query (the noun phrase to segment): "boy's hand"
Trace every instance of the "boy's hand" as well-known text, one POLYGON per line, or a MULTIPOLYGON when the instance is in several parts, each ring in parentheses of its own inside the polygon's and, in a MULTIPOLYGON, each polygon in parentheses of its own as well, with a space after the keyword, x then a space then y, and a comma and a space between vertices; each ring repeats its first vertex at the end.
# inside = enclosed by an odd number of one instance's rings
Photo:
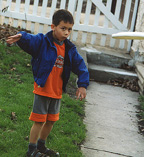
POLYGON ((16 35, 8 37, 8 40, 7 38, 6 42, 11 45, 12 44, 18 41, 19 39, 20 41, 20 39, 22 35, 23 34, 16 34, 16 35))
POLYGON ((81 100, 85 98, 86 96, 86 89, 83 87, 81 87, 77 89, 76 93, 77 99, 80 99, 81 100))

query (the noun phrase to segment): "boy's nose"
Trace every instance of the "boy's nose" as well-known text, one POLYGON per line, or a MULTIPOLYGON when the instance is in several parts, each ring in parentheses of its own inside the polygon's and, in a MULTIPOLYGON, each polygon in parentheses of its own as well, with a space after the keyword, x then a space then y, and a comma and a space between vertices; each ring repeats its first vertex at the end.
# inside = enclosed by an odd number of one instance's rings
POLYGON ((66 30, 65 32, 66 36, 68 34, 68 30, 66 30))

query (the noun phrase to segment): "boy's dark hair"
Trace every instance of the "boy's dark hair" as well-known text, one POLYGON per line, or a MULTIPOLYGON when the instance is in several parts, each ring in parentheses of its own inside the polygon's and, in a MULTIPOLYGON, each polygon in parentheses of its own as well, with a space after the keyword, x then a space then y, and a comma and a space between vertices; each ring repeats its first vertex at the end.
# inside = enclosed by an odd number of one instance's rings
POLYGON ((59 25, 60 22, 63 21, 66 23, 69 22, 67 23, 74 24, 74 20, 72 14, 68 11, 63 9, 59 9, 61 10, 56 11, 53 16, 52 21, 52 22, 55 26, 59 25))

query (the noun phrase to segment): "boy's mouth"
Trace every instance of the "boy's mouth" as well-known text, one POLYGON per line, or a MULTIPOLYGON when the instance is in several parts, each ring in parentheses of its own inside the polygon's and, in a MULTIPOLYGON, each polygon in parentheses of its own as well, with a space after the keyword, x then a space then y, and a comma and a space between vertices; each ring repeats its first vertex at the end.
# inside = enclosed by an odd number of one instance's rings
POLYGON ((68 38, 66 37, 61 37, 61 39, 62 41, 68 38))

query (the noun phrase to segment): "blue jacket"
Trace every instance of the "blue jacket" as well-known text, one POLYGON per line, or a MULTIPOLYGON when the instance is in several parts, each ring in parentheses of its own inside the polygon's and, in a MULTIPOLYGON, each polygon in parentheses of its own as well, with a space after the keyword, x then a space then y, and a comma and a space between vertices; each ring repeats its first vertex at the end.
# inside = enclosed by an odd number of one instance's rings
MULTIPOLYGON (((52 30, 45 35, 40 33, 36 35, 31 34, 21 31, 22 36, 21 39, 17 42, 18 46, 28 53, 32 56, 32 61, 31 59, 33 73, 34 79, 37 84, 43 88, 49 75, 55 63, 57 56, 57 50, 53 42, 52 30)), ((83 87, 87 88, 89 84, 89 74, 86 66, 82 57, 78 53, 75 45, 67 39, 63 42, 65 42, 65 55, 63 71, 63 76, 62 74, 63 82, 63 90, 66 91, 66 86, 68 82, 70 75, 71 71, 75 73, 78 77, 78 82, 77 80, 78 87, 83 87)))

